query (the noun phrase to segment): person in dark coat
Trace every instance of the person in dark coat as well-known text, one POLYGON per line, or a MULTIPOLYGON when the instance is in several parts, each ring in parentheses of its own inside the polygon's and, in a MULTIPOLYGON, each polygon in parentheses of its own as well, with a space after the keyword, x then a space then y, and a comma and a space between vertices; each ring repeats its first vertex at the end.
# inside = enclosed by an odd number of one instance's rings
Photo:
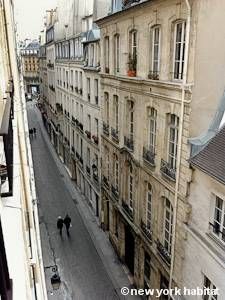
POLYGON ((61 236, 62 234, 62 230, 64 222, 64 221, 60 215, 57 220, 57 227, 59 230, 61 236))
POLYGON ((66 227, 67 233, 68 237, 69 235, 69 230, 71 226, 71 219, 68 214, 67 214, 64 219, 64 223, 66 227))

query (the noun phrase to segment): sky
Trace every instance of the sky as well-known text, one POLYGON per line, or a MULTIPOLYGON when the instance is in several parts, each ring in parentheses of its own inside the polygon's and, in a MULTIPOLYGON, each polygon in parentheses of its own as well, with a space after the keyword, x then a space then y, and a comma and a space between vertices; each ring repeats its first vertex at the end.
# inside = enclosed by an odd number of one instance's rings
POLYGON ((17 24, 17 29, 19 37, 19 40, 23 40, 27 38, 34 39, 38 39, 40 32, 43 28, 44 21, 45 11, 49 9, 55 8, 57 4, 57 0, 14 0, 15 9, 14 10, 15 16, 15 20, 17 24))

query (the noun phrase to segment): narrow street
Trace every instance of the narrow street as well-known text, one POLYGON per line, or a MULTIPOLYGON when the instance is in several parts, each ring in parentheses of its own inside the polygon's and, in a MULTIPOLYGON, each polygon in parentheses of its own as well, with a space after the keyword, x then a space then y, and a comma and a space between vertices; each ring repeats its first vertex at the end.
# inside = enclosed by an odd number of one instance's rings
POLYGON ((38 111, 32 102, 27 104, 29 123, 30 128, 36 127, 37 131, 37 137, 31 140, 32 151, 37 192, 39 204, 39 213, 41 234, 44 262, 45 267, 57 264, 62 282, 60 289, 52 292, 49 284, 52 273, 50 268, 46 268, 46 278, 48 289, 49 299, 60 299, 64 300, 77 299, 81 300, 114 299, 118 299, 115 289, 111 280, 108 275, 103 263, 97 252, 95 247, 76 206, 77 199, 72 198, 63 180, 63 176, 57 166, 49 150, 47 143, 43 137, 41 119, 38 111), (64 229, 62 238, 59 234, 56 227, 56 220, 59 215, 64 217, 68 212, 72 220, 72 225, 70 237, 68 238, 64 229))

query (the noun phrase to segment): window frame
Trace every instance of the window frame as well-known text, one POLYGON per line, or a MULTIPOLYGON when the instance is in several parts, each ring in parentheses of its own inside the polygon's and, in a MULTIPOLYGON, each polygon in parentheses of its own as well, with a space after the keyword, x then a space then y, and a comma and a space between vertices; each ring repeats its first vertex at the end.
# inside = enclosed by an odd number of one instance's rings
POLYGON ((151 70, 153 73, 154 74, 159 75, 160 69, 161 57, 160 52, 161 54, 161 26, 159 25, 155 25, 157 26, 152 27, 151 34, 152 32, 152 38, 151 49, 152 53, 151 60, 151 70), (157 69, 156 71, 154 67, 155 65, 155 46, 158 45, 157 61, 158 61, 157 65, 157 69), (158 43, 157 45, 155 42, 156 30, 159 30, 158 43))
POLYGON ((152 229, 152 186, 149 182, 147 185, 146 198, 146 226, 149 231, 153 230, 152 229), (149 206, 150 203, 150 208, 149 206))
POLYGON ((174 114, 168 114, 168 143, 167 160, 170 168, 176 170, 177 158, 178 145, 179 135, 179 124, 180 120, 178 116, 174 114), (173 141, 171 137, 173 136, 172 131, 173 129, 174 131, 174 139, 173 141), (174 124, 172 118, 175 117, 174 122, 174 124), (173 143, 174 147, 170 147, 173 143), (171 149, 174 149, 174 151, 171 151, 171 149))
POLYGON ((149 109, 148 120, 148 149, 151 153, 155 154, 156 152, 156 147, 157 129, 157 111, 154 107, 150 107, 149 109))
POLYGON ((168 253, 169 254, 171 254, 172 247, 173 229, 173 213, 174 215, 173 207, 171 201, 167 198, 165 196, 164 201, 164 220, 163 239, 164 247, 168 253), (169 228, 168 229, 166 225, 167 221, 168 221, 169 228), (166 231, 168 234, 168 239, 166 236, 166 231), (167 211, 169 215, 169 219, 167 216, 167 211), (166 246, 166 242, 167 244, 169 246, 166 246), (169 202, 169 206, 167 205, 169 202))
POLYGON ((180 20, 174 23, 174 36, 173 55, 173 80, 179 81, 183 80, 183 70, 185 58, 186 37, 186 21, 184 20, 180 20), (177 40, 178 26, 180 25, 182 26, 181 30, 181 40, 179 41, 177 40), (180 44, 180 55, 178 59, 176 59, 177 49, 177 45, 180 44), (175 72, 176 68, 176 63, 178 63, 178 73, 175 72), (178 75, 176 78, 176 74, 178 75))

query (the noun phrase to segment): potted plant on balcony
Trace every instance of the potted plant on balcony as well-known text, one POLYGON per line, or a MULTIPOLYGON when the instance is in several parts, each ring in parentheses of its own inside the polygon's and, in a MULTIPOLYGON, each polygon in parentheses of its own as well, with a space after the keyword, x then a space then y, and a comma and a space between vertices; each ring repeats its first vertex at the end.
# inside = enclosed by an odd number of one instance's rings
POLYGON ((131 54, 129 54, 128 67, 127 75, 130 77, 136 77, 136 73, 137 59, 135 54, 132 58, 131 54))

